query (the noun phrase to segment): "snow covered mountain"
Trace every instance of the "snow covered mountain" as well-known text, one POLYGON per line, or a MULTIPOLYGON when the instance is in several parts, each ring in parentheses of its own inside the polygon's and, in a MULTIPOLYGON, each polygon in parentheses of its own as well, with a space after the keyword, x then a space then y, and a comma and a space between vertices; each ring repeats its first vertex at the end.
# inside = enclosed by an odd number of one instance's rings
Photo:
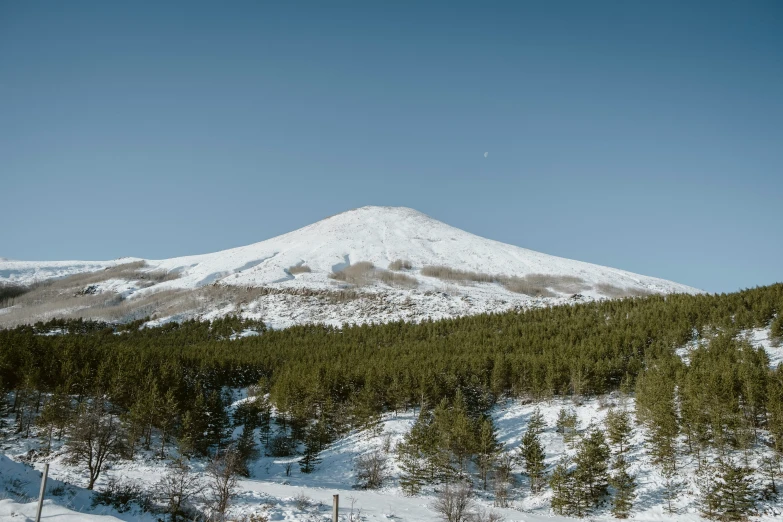
MULTIPOLYGON (((259 243, 214 253, 161 260, 120 259, 102 262, 48 262, 0 261, 0 282, 24 284, 103 269, 107 280, 95 283, 89 293, 113 292, 128 302, 165 291, 172 295, 208 287, 265 288, 266 292, 252 294, 252 301, 226 303, 222 298, 208 306, 201 300, 198 310, 176 310, 187 315, 209 315, 236 312, 256 316, 280 326, 305 322, 343 323, 444 317, 558 303, 571 298, 592 299, 656 293, 692 293, 700 291, 677 283, 592 264, 556 257, 476 236, 436 220, 412 209, 397 207, 363 207, 335 215, 295 231, 259 243), (336 302, 325 298, 337 292, 344 297, 336 302), (137 271, 120 270, 124 266, 135 266, 137 271)), ((164 318, 163 310, 156 310, 157 317, 164 318)))

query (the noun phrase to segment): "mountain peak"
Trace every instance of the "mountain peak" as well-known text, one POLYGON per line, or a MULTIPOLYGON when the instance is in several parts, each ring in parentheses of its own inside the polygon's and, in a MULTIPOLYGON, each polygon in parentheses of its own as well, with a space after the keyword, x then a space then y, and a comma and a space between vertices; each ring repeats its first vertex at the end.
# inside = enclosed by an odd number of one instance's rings
MULTIPOLYGON (((160 260, 146 260, 146 271, 171 274, 156 284, 115 281, 110 288, 124 288, 126 299, 163 290, 194 291, 208 285, 245 288, 268 288, 266 312, 256 312, 266 321, 283 307, 297 318, 285 323, 367 321, 421 318, 425 316, 444 317, 563 302, 576 294, 588 299, 655 293, 694 292, 698 290, 672 282, 615 269, 552 256, 477 236, 434 219, 414 209, 405 207, 365 206, 338 214, 280 236, 250 245, 214 253, 160 260), (351 309, 356 303, 338 306, 335 312, 337 319, 295 312, 298 306, 311 306, 275 297, 282 295, 310 295, 314 292, 351 291, 351 295, 384 296, 384 301, 398 303, 381 312, 374 303, 363 312, 351 309)), ((24 262, 0 261, 0 281, 28 282, 127 264, 126 259, 103 262, 24 262)))

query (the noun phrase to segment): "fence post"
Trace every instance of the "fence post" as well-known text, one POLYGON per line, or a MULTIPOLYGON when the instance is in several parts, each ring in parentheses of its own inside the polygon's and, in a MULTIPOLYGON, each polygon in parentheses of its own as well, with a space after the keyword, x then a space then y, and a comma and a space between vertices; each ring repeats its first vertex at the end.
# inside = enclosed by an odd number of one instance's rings
POLYGON ((336 494, 333 496, 332 522, 338 522, 339 500, 339 496, 340 495, 336 494))
POLYGON ((41 518, 43 502, 44 498, 47 479, 49 467, 49 463, 46 463, 42 475, 41 484, 36 517, 36 522, 40 522, 41 518))

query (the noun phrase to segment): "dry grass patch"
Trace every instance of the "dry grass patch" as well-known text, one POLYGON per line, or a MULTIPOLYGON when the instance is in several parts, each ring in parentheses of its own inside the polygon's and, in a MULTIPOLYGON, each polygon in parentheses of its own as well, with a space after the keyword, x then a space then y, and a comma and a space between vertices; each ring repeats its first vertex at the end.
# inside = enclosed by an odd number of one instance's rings
POLYGON ((313 271, 305 264, 300 264, 302 265, 297 265, 289 267, 287 270, 291 275, 294 275, 304 273, 309 273, 313 271))
POLYGON ((401 259, 398 259, 393 261, 389 264, 388 269, 394 271, 408 270, 412 269, 412 265, 410 261, 401 259))
POLYGON ((500 282, 506 289, 512 292, 527 295, 533 297, 553 297, 556 295, 546 287, 533 281, 527 279, 527 277, 508 277, 502 279, 500 282))
POLYGON ((448 281, 454 281, 462 283, 472 282, 485 283, 498 283, 510 291, 531 296, 556 297, 556 292, 565 293, 575 293, 589 288, 583 279, 575 276, 564 276, 544 274, 531 274, 521 277, 498 275, 469 271, 465 271, 442 266, 426 266, 421 271, 422 275, 448 281))
POLYGON ((401 273, 383 270, 376 270, 374 274, 374 278, 391 286, 395 286, 403 288, 414 288, 418 286, 418 282, 414 277, 401 273))
POLYGON ((374 265, 370 262, 362 261, 348 266, 341 271, 330 274, 329 277, 336 280, 341 281, 358 286, 363 286, 369 283, 372 279, 372 273, 374 269, 374 265))
POLYGON ((477 282, 490 283, 498 281, 498 276, 494 276, 490 274, 459 270, 443 266, 426 266, 422 268, 421 273, 423 276, 439 278, 439 279, 463 282, 477 282))
POLYGON ((609 284, 602 283, 595 285, 595 289, 602 294, 608 297, 613 298, 638 297, 644 297, 657 294, 654 292, 643 289, 632 289, 619 287, 609 284))

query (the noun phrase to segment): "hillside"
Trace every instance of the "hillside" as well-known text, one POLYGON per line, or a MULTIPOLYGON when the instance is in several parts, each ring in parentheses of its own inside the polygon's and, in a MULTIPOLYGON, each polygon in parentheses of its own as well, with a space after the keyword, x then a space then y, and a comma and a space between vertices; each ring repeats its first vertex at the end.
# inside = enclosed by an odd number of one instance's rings
MULTIPOLYGON (((773 521, 781 516, 779 463, 783 447, 783 284, 730 294, 653 296, 413 324, 398 323, 341 328, 306 326, 265 332, 261 325, 235 318, 140 328, 140 323, 118 326, 80 321, 60 321, 0 331, 0 496, 0 519, 32 516, 37 477, 25 464, 41 469, 44 462, 52 463, 49 513, 55 520, 88 519, 80 513, 147 522, 169 510, 159 481, 170 474, 179 457, 188 457, 189 477, 208 483, 208 462, 232 447, 245 460, 231 505, 231 521, 253 513, 274 520, 326 520, 330 495, 340 493, 344 520, 350 520, 351 498, 366 520, 436 520, 434 505, 446 484, 456 481, 472 484, 476 509, 493 510, 507 521, 566 520, 570 515, 610 520, 619 494, 616 477, 621 455, 635 484, 629 513, 634 520, 745 520, 773 521), (81 443, 86 422, 122 436, 122 442, 90 493, 87 464, 67 459, 81 443), (521 443, 532 430, 539 439, 545 484, 536 491, 521 443), (746 484, 738 519, 724 516, 730 508, 722 484, 729 471, 746 484), (385 471, 382 483, 358 490, 362 458, 381 458, 385 471), (598 477, 602 487, 588 494, 583 477, 598 477), (620 411, 629 416, 623 432, 610 419, 620 411), (586 460, 590 447, 604 467, 586 460), (560 472, 571 478, 565 485, 554 482, 560 472), (127 494, 124 506, 116 479, 127 494), (262 335, 240 336, 254 329, 262 335), (535 428, 537 408, 543 417, 535 428)), ((211 511, 209 488, 189 502, 193 518, 211 511)))
POLYGON ((472 235, 408 208, 364 207, 335 215, 290 233, 247 246, 208 254, 157 260, 129 258, 103 262, 48 262, 0 261, 0 283, 26 285, 58 278, 56 292, 39 292, 13 302, 15 310, 0 309, 0 322, 9 325, 61 316, 127 321, 148 315, 165 320, 200 316, 207 318, 232 313, 263 320, 276 328, 305 323, 339 324, 446 318, 486 312, 560 304, 570 299, 587 300, 659 293, 695 293, 699 290, 678 283, 544 254, 472 235), (72 299, 76 293, 89 298, 72 299))

